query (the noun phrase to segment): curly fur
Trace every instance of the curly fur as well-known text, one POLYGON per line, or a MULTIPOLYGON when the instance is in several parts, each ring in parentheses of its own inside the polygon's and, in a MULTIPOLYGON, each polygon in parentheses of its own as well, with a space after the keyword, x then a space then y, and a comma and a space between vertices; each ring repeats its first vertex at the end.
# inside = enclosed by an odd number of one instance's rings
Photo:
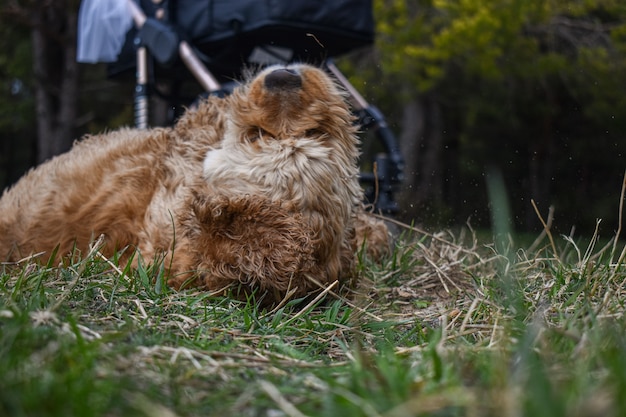
POLYGON ((188 110, 174 127, 144 131, 129 129, 84 138, 69 151, 29 172, 0 198, 0 259, 12 261, 34 254, 48 258, 56 246, 61 257, 76 249, 84 251, 95 237, 105 235, 104 254, 108 256, 128 246, 138 249, 146 261, 165 255, 170 286, 196 285, 215 291, 237 284, 247 291, 262 291, 273 302, 288 294, 305 295, 318 289, 315 281, 323 284, 353 276, 355 252, 366 238, 373 254, 380 254, 388 248, 388 234, 384 224, 366 215, 362 208, 357 166, 358 150, 352 116, 340 90, 323 71, 303 64, 286 69, 273 67, 263 70, 224 99, 210 98, 194 110, 188 110))

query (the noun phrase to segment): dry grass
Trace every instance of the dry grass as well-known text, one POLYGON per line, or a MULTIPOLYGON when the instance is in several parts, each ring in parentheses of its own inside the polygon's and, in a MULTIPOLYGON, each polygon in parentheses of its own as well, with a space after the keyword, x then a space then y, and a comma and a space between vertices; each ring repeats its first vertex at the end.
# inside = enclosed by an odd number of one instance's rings
POLYGON ((260 310, 254 299, 242 302, 193 290, 173 293, 162 284, 162 269, 157 265, 135 271, 118 269, 115 260, 102 259, 96 248, 64 267, 28 263, 3 266, 0 301, 1 415, 235 415, 492 416, 624 415, 626 405, 619 399, 626 395, 626 345, 624 313, 626 272, 624 262, 626 247, 620 250, 619 233, 607 244, 599 248, 597 231, 583 249, 570 237, 553 237, 549 231, 549 215, 545 232, 529 249, 519 249, 510 239, 497 245, 480 243, 470 227, 457 234, 449 232, 430 233, 404 224, 395 252, 381 264, 361 260, 362 280, 353 294, 330 285, 322 297, 301 302, 289 301, 272 310, 260 310))

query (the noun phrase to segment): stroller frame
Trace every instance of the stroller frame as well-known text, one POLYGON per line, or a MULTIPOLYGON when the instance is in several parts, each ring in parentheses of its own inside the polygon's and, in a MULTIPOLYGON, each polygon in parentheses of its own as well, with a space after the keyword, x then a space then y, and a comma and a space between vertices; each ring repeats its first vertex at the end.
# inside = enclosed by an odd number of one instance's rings
MULTIPOLYGON (((136 48, 136 82, 134 102, 135 124, 137 128, 144 129, 148 127, 149 98, 151 89, 150 82, 150 60, 153 59, 162 64, 167 65, 179 58, 195 79, 208 94, 224 95, 230 92, 210 71, 200 58, 201 54, 185 40, 180 40, 174 27, 154 18, 147 17, 143 10, 132 0, 127 0, 138 33, 134 41, 136 48)), ((376 211, 390 215, 397 213, 399 208, 394 198, 394 193, 397 187, 404 179, 404 161, 395 137, 381 112, 374 106, 368 103, 365 99, 341 72, 330 58, 325 58, 320 65, 347 91, 354 112, 362 129, 373 131, 383 147, 384 151, 376 155, 372 164, 372 173, 360 173, 360 181, 364 189, 366 198, 374 207, 376 211)))

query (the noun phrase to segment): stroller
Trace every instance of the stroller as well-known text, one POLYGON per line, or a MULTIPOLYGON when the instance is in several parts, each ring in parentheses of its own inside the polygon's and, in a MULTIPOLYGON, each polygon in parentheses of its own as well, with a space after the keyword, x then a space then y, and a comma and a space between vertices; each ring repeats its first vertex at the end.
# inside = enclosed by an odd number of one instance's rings
MULTIPOLYGON (((362 130, 371 133, 375 154, 367 161, 362 159, 360 180, 367 200, 380 212, 391 215, 399 211, 393 193, 403 178, 403 159, 396 141, 381 112, 366 101, 337 68, 332 58, 372 43, 374 38, 374 25, 371 0, 327 0, 316 2, 301 0, 118 0, 112 3, 99 0, 83 0, 79 21, 79 62, 109 62, 108 74, 111 78, 130 81, 135 73, 135 123, 138 128, 147 128, 149 95, 156 94, 167 100, 169 109, 181 109, 194 101, 201 94, 228 95, 235 86, 245 68, 297 62, 304 62, 322 67, 337 80, 348 93, 354 111, 362 130), (117 7, 108 23, 116 33, 116 40, 112 41, 95 28, 93 23, 106 17, 101 8, 106 3, 107 13, 117 7), (109 42, 106 47, 94 44, 94 40, 109 42)), ((169 116, 172 123, 179 114, 175 111, 169 116)))

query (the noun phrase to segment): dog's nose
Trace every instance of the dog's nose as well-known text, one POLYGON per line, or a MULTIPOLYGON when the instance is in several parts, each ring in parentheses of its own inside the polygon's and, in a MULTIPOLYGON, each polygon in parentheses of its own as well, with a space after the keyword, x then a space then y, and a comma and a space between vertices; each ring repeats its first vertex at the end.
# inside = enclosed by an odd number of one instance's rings
POLYGON ((300 76, 296 71, 291 69, 281 68, 273 71, 266 75, 264 82, 265 87, 270 90, 277 89, 296 89, 302 87, 302 80, 300 76))

